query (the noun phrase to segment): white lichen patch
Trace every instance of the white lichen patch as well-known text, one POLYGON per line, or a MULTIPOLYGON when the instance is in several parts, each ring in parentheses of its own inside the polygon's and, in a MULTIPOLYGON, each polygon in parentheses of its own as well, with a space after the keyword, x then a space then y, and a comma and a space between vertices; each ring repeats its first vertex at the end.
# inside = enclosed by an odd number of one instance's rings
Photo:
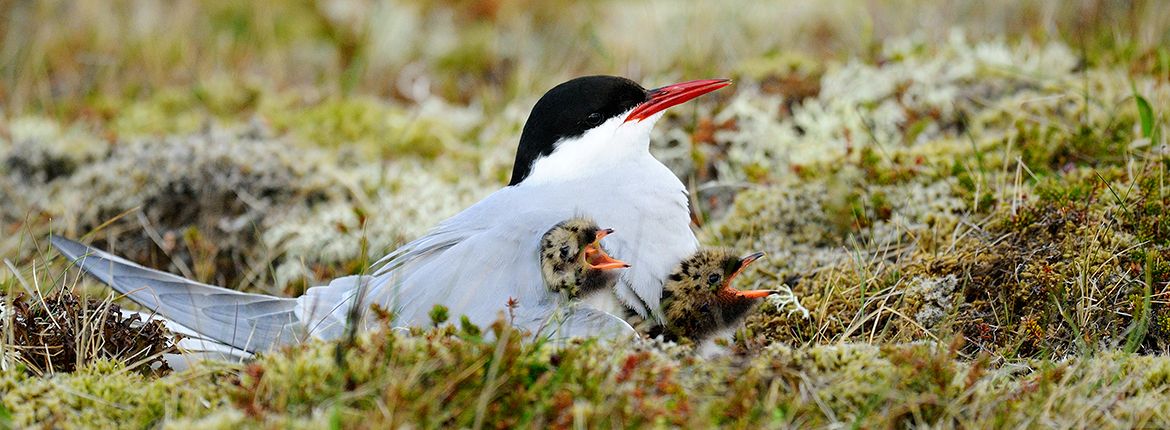
POLYGON ((1039 119, 1053 111, 1087 111, 1094 122, 1113 113, 1096 100, 1118 103, 1131 93, 1126 80, 1105 71, 1078 72, 1078 59, 1065 44, 1009 44, 1003 41, 972 42, 956 31, 942 46, 928 45, 924 40, 912 38, 887 41, 880 56, 888 60, 878 64, 857 60, 829 66, 819 81, 819 93, 792 106, 790 114, 783 111, 786 96, 764 93, 759 85, 749 82, 738 83, 734 97, 714 116, 714 123, 735 123, 734 127, 716 130, 715 140, 728 146, 726 165, 722 172, 728 180, 748 180, 742 169, 762 165, 775 176, 782 176, 794 166, 810 166, 835 162, 861 147, 875 146, 890 154, 915 153, 915 147, 942 140, 965 139, 967 134, 976 139, 998 139, 1012 131, 1004 129, 1004 121, 1039 119), (1086 100, 1081 94, 1086 81, 1092 87, 1095 100, 1086 100))
POLYGON ((107 142, 86 132, 80 127, 62 127, 59 123, 45 117, 20 117, 6 121, 0 118, 0 166, 0 223, 12 223, 19 224, 29 217, 36 218, 42 215, 53 199, 51 183, 66 181, 78 168, 102 156, 109 148, 107 142))
POLYGON ((848 256, 838 251, 839 240, 823 210, 829 191, 828 184, 815 182, 782 187, 771 187, 751 189, 741 193, 733 208, 724 220, 709 227, 706 231, 723 243, 738 249, 766 252, 769 257, 760 263, 790 268, 798 273, 841 261, 848 256))
POLYGON ((868 185, 867 196, 857 197, 852 195, 850 184, 862 185, 851 180, 817 181, 754 188, 742 193, 726 217, 706 229, 712 239, 740 249, 764 251, 770 256, 765 263, 784 273, 810 273, 818 269, 851 261, 859 250, 868 251, 909 245, 930 230, 951 231, 964 215, 968 205, 954 195, 954 180, 943 179, 933 182, 913 181, 906 184, 884 185, 868 185), (863 227, 844 226, 826 214, 849 209, 851 199, 878 200, 880 195, 882 217, 863 227))
POLYGON ((951 231, 968 209, 968 204, 954 195, 956 184, 954 178, 927 183, 915 181, 903 185, 881 186, 871 187, 870 193, 882 193, 884 202, 890 205, 888 218, 876 220, 865 232, 870 242, 879 247, 908 242, 909 236, 935 228, 941 231, 951 231))
POLYGON ((916 277, 911 280, 905 294, 907 299, 918 302, 920 307, 914 316, 914 320, 926 328, 932 328, 952 313, 955 303, 955 296, 958 280, 954 275, 947 275, 940 278, 932 278, 916 277))
POLYGON ((775 288, 780 293, 772 295, 767 298, 767 302, 775 307, 777 312, 789 315, 798 315, 802 318, 808 319, 809 315, 809 311, 800 303, 799 298, 787 285, 782 285, 775 288))

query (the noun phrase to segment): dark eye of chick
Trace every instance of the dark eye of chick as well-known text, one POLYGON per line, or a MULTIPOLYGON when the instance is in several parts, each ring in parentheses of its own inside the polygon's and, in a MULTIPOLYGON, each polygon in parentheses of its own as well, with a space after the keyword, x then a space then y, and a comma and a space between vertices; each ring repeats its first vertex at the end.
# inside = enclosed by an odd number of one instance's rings
POLYGON ((708 282, 713 285, 714 285, 718 284, 721 279, 721 275, 717 274, 710 274, 708 278, 708 282))
POLYGON ((600 113, 594 113, 589 114, 584 121, 589 125, 597 125, 601 123, 602 118, 600 113))
POLYGON ((559 251, 560 255, 561 260, 566 260, 569 258, 570 252, 570 247, 567 245, 561 247, 559 251))

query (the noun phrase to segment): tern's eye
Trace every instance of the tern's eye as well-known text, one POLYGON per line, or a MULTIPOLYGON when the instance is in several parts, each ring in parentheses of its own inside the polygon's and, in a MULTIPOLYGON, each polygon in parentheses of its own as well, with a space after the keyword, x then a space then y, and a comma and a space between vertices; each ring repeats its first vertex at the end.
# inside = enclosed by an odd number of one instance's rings
POLYGON ((721 279, 721 275, 719 274, 712 274, 708 276, 708 281, 711 285, 715 285, 719 283, 721 279))
POLYGON ((590 125, 597 125, 601 123, 602 117, 600 113, 594 113, 589 114, 586 118, 585 122, 590 125))
POLYGON ((569 258, 570 252, 570 247, 566 245, 561 247, 559 251, 560 255, 561 260, 566 260, 569 258))

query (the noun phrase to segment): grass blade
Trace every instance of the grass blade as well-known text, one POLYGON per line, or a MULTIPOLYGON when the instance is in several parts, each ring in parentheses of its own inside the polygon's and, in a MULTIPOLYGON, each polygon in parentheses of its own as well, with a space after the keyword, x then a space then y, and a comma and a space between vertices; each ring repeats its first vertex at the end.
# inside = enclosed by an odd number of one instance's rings
POLYGON ((1147 138, 1151 138, 1154 130, 1154 116, 1152 108, 1148 101, 1142 96, 1137 94, 1135 89, 1134 95, 1140 119, 1140 124, 1142 137, 1147 138))
POLYGON ((1151 292, 1153 264, 1153 252, 1147 252, 1145 266, 1145 280, 1143 288, 1142 308, 1139 317, 1135 319, 1127 337, 1124 351, 1128 353, 1136 352, 1144 340, 1148 332, 1148 327, 1151 314, 1150 308, 1151 304, 1151 292))

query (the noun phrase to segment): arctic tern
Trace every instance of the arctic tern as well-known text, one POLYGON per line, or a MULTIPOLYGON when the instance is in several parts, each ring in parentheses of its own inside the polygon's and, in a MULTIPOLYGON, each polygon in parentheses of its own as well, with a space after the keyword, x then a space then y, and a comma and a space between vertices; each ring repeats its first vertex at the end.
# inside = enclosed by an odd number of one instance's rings
MULTIPOLYGON (((394 311, 397 325, 427 325, 429 310, 438 303, 447 307, 452 315, 466 315, 474 324, 487 325, 508 311, 519 326, 542 324, 557 307, 561 299, 544 285, 538 255, 541 236, 557 223, 574 216, 587 216, 622 233, 607 241, 610 252, 629 264, 613 287, 614 295, 627 309, 644 318, 661 321, 660 297, 665 279, 677 263, 694 252, 699 245, 691 229, 688 194, 679 179, 649 152, 651 129, 666 109, 731 84, 724 79, 690 81, 647 90, 631 80, 610 76, 588 76, 567 81, 549 90, 534 106, 522 132, 509 184, 378 261, 372 274, 340 277, 323 286, 311 288, 301 297, 285 298, 245 293, 192 281, 140 265, 61 237, 51 237, 55 247, 84 270, 136 302, 205 339, 218 342, 247 354, 311 338, 336 338, 353 322, 366 327, 365 310, 374 303, 394 311)), ((562 324, 589 327, 600 316, 621 320, 598 310, 583 309, 562 324)))

